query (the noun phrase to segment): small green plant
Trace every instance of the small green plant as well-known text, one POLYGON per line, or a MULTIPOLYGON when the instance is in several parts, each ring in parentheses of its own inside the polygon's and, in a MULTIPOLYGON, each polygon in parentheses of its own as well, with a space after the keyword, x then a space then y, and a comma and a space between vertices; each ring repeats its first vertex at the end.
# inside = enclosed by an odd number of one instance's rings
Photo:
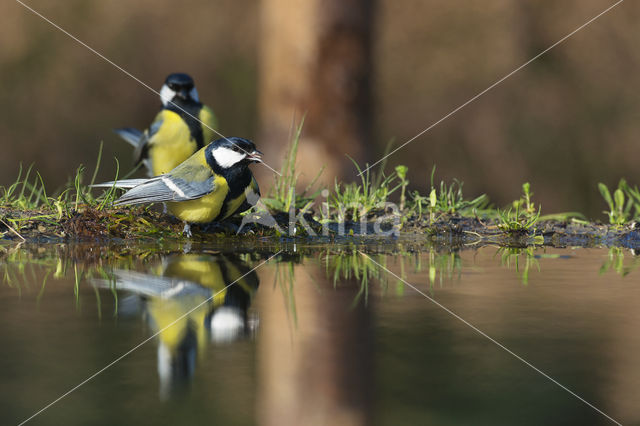
POLYGON ((636 186, 632 187, 623 179, 621 182, 622 188, 625 193, 633 205, 634 211, 633 219, 640 219, 640 189, 636 186))
POLYGON ((607 186, 603 183, 598 183, 598 188, 601 194, 610 209, 604 212, 608 216, 610 224, 618 226, 621 226, 628 222, 631 218, 631 209, 634 204, 633 196, 629 197, 625 200, 625 189, 630 190, 624 179, 622 179, 615 190, 612 195, 607 186))
POLYGON ((532 199, 533 194, 530 190, 530 184, 527 182, 522 185, 523 193, 521 198, 513 202, 511 207, 507 210, 497 210, 498 218, 499 222, 498 227, 504 231, 509 232, 530 232, 540 218, 541 208, 536 209, 532 199))
POLYGON ((399 165, 395 167, 395 171, 400 181, 400 186, 401 192, 400 197, 399 210, 404 211, 406 200, 406 189, 409 183, 407 177, 408 167, 403 165, 399 165))
POLYGON ((428 197, 423 196, 416 190, 412 195, 412 207, 421 218, 424 211, 428 211, 430 224, 437 220, 438 216, 445 214, 455 214, 466 215, 475 214, 479 211, 486 211, 489 207, 489 200, 487 196, 483 194, 471 200, 465 200, 463 194, 463 183, 455 178, 450 185, 441 180, 439 187, 434 184, 434 179, 436 169, 435 165, 432 169, 430 183, 430 192, 428 197))
POLYGON ((522 186, 523 194, 520 199, 513 202, 514 207, 519 207, 521 211, 525 214, 532 215, 536 214, 537 209, 532 201, 533 194, 530 189, 530 182, 525 182, 522 186))
POLYGON ((46 194, 40 174, 38 172, 32 182, 30 179, 33 167, 33 165, 28 167, 23 178, 23 166, 20 164, 17 180, 8 187, 0 187, 0 206, 5 207, 11 207, 21 209, 34 209, 40 207, 42 199, 46 194))
POLYGON ((350 220, 357 221, 363 218, 376 209, 384 208, 389 196, 401 188, 406 188, 408 182, 406 179, 406 167, 400 165, 390 176, 385 176, 382 172, 374 174, 372 174, 367 166, 364 173, 355 160, 351 159, 359 173, 361 183, 354 182, 346 184, 340 183, 336 180, 334 186, 334 192, 330 199, 330 212, 336 215, 338 221, 350 220), (398 170, 405 176, 402 179, 398 174, 398 170))

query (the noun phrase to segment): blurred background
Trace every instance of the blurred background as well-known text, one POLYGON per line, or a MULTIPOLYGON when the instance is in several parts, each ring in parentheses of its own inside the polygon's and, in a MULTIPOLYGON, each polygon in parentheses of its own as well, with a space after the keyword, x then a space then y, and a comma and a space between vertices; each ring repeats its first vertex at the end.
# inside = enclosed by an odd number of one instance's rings
MULTIPOLYGON (((335 177, 352 181, 357 175, 346 153, 361 163, 377 161, 391 140, 400 145, 615 2, 602 0, 528 1, 493 0, 445 2, 429 0, 328 0, 246 0, 126 1, 67 0, 63 2, 32 0, 26 3, 157 90, 170 72, 189 72, 194 78, 202 100, 217 112, 222 134, 254 138, 269 164, 278 168, 292 123, 306 114, 299 160, 304 179, 312 179, 323 164, 327 166, 322 179, 332 184, 335 177)), ((437 179, 461 178, 468 198, 486 192, 499 207, 518 197, 521 183, 528 180, 545 213, 579 210, 599 219, 604 206, 595 186, 600 180, 612 186, 623 176, 634 184, 640 184, 637 150, 640 127, 640 26, 640 3, 625 2, 389 158, 387 167, 406 164, 413 187, 427 189, 431 167, 437 165, 437 179)), ((116 156, 126 171, 131 167, 131 149, 110 131, 117 126, 147 127, 160 107, 157 96, 20 5, 10 1, 1 3, 0 50, 0 186, 14 182, 20 164, 36 164, 51 192, 65 183, 81 163, 93 170, 101 140, 105 143, 99 180, 113 178, 116 156)), ((268 189, 274 176, 262 166, 258 174, 262 189, 268 189)))

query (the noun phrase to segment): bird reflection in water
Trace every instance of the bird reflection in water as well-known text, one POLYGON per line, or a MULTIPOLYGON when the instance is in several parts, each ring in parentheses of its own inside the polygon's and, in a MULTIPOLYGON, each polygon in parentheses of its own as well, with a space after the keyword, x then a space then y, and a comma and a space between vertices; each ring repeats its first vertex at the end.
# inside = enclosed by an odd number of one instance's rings
POLYGON ((250 270, 249 266, 235 255, 181 254, 167 257, 156 269, 155 273, 142 273, 124 270, 114 270, 115 282, 101 281, 100 286, 107 286, 130 293, 123 302, 121 311, 127 307, 141 307, 149 324, 154 332, 158 332, 158 371, 160 382, 160 397, 166 399, 189 382, 193 376, 198 357, 202 356, 209 342, 223 344, 254 334, 258 321, 249 317, 247 312, 253 295, 259 284, 257 274, 250 270))

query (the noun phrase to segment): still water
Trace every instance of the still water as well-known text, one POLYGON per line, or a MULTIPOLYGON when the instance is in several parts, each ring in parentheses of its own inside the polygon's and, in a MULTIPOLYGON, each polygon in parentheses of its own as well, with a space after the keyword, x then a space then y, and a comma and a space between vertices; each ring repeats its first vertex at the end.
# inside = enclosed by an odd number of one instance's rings
POLYGON ((101 246, 0 246, 0 424, 50 425, 229 424, 300 425, 425 424, 444 425, 583 425, 616 424, 560 386, 564 386, 621 424, 640 424, 640 274, 638 257, 621 249, 502 249, 487 247, 450 252, 425 248, 419 254, 394 247, 393 254, 360 254, 356 248, 246 252, 205 247, 155 250, 120 249, 117 255, 101 246))

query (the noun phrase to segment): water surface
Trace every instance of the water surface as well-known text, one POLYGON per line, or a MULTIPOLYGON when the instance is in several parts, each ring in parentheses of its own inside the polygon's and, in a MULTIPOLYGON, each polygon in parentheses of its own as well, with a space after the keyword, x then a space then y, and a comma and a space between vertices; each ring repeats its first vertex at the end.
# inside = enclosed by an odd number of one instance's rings
POLYGON ((460 320, 454 313, 622 424, 640 424, 640 363, 636 360, 640 349, 640 272, 634 269, 640 262, 629 251, 598 249, 500 249, 489 247, 452 252, 429 249, 408 253, 396 247, 393 254, 360 255, 357 248, 296 251, 246 252, 207 247, 144 252, 123 250, 116 257, 92 246, 3 246, 0 261, 0 306, 2 353, 0 360, 0 423, 19 424, 132 349, 136 349, 26 423, 40 425, 77 424, 436 424, 510 425, 515 424, 616 424, 460 320))

